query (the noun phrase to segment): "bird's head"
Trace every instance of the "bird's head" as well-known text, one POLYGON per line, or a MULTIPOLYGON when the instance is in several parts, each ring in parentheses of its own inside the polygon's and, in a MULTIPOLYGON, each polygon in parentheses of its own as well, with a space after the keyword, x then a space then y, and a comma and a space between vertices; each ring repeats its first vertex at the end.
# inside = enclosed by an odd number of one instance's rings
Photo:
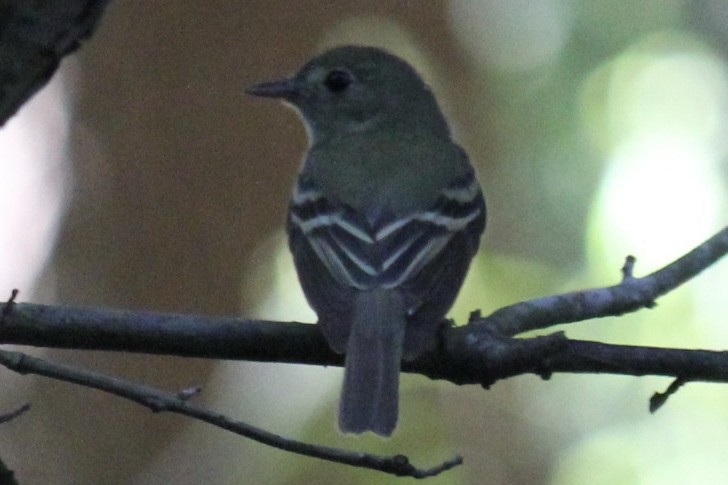
POLYGON ((419 126, 423 128, 447 131, 447 125, 429 88, 413 68, 400 58, 378 48, 354 46, 343 46, 328 51, 312 59, 291 77, 257 84, 247 89, 248 94, 282 99, 297 109, 303 117, 313 138, 345 132, 364 132, 376 127, 408 126, 413 129, 419 126))

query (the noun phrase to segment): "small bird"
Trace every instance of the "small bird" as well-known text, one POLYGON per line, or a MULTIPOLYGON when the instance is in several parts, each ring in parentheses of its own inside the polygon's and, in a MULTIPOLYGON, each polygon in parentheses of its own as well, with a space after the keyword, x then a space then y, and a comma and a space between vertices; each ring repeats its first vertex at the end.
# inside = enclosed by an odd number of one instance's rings
POLYGON ((339 427, 344 432, 360 433, 368 431, 389 437, 397 424, 399 376, 402 359, 411 360, 436 346, 437 329, 456 298, 485 227, 486 209, 483 195, 465 151, 452 140, 448 125, 430 89, 409 63, 383 50, 371 47, 339 46, 312 59, 291 77, 257 84, 247 89, 248 94, 281 99, 295 108, 303 118, 310 143, 291 199, 287 221, 289 244, 301 284, 308 301, 317 314, 323 335, 334 352, 345 354, 345 374, 339 409, 339 427))

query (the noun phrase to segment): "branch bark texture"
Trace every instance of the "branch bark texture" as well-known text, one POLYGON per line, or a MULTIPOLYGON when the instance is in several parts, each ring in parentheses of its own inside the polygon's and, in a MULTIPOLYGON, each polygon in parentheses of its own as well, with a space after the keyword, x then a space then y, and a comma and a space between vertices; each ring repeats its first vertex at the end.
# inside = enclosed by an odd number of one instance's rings
MULTIPOLYGON (((555 372, 674 376, 687 380, 728 382, 728 352, 619 345, 569 339, 562 333, 530 338, 515 338, 526 330, 543 329, 558 324, 621 314, 654 305, 655 299, 680 285, 714 263, 728 252, 728 226, 693 250, 660 270, 641 278, 634 277, 629 271, 618 285, 539 298, 502 308, 486 317, 475 316, 468 325, 457 327, 443 325, 440 344, 436 351, 404 365, 403 370, 462 384, 476 383, 488 386, 500 379, 526 373, 534 373, 546 377, 555 372)), ((281 322, 128 311, 13 303, 1 309, 0 343, 75 349, 121 351, 208 358, 323 365, 341 365, 344 359, 329 349, 316 326, 292 322, 281 322)))

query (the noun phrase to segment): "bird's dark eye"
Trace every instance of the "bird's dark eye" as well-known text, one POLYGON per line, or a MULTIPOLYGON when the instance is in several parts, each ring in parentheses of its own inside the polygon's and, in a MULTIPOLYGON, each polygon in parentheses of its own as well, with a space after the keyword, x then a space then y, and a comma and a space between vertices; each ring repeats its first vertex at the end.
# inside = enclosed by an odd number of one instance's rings
POLYGON ((351 83, 353 79, 350 73, 346 71, 340 70, 333 70, 329 72, 324 82, 325 85, 329 91, 336 93, 340 92, 346 89, 351 83))

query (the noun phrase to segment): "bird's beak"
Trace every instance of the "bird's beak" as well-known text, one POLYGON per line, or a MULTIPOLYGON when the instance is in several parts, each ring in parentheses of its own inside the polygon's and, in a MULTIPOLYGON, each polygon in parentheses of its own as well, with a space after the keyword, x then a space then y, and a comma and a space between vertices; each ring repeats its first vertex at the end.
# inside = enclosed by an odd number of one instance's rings
POLYGON ((301 92, 301 88, 297 82, 294 79, 286 78, 259 83, 249 87, 244 91, 248 94, 256 96, 285 99, 290 100, 298 96, 301 92))

